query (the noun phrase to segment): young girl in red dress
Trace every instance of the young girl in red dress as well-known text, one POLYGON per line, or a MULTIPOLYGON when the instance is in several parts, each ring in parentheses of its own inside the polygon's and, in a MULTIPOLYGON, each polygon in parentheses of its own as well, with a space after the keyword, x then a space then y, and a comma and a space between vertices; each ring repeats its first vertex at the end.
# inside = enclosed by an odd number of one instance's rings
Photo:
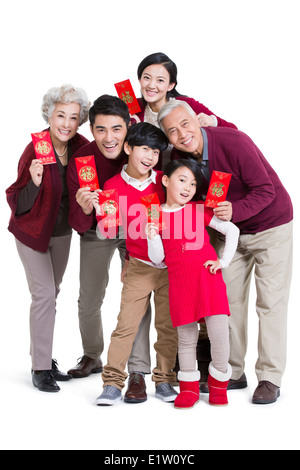
POLYGON ((148 242, 149 258, 155 263, 165 262, 168 268, 169 282, 169 298, 171 319, 178 332, 178 353, 180 369, 178 376, 180 384, 180 393, 175 401, 175 408, 189 408, 198 402, 200 374, 196 366, 196 349, 199 331, 198 326, 199 321, 205 321, 211 345, 212 361, 209 366, 209 403, 213 405, 227 405, 227 387, 232 371, 228 362, 229 354, 229 337, 228 318, 230 314, 225 285, 222 275, 221 269, 228 266, 236 250, 240 230, 232 222, 223 221, 215 217, 212 210, 205 207, 203 201, 192 202, 197 198, 197 190, 201 183, 201 175, 197 163, 192 160, 174 160, 167 165, 162 181, 166 189, 166 203, 162 207, 162 229, 158 232, 157 225, 149 224, 146 229, 148 242), (211 244, 206 229, 207 225, 225 235, 226 241, 222 258, 218 259, 215 251, 211 244))

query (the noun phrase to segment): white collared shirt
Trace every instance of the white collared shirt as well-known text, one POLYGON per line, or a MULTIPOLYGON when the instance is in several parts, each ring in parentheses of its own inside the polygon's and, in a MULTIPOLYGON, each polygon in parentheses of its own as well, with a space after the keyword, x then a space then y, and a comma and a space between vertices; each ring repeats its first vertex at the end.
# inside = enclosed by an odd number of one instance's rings
POLYGON ((121 175, 125 182, 140 191, 143 191, 152 183, 156 184, 156 177, 157 173, 152 168, 150 177, 143 181, 141 181, 130 176, 129 176, 127 172, 126 173, 127 164, 125 164, 122 169, 121 174, 121 175))

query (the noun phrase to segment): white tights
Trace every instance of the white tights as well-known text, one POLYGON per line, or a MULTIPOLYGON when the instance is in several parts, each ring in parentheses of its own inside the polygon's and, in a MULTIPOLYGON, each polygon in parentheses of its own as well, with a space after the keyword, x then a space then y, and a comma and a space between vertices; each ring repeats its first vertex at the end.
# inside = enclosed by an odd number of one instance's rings
MULTIPOLYGON (((229 338, 228 315, 216 315, 214 316, 206 317, 205 319, 207 330, 211 345, 211 350, 212 364, 214 368, 223 373, 227 372, 229 356, 229 338)), ((199 335, 198 322, 177 327, 178 335, 178 353, 180 369, 183 372, 188 372, 197 370, 196 363, 196 349, 199 335)))

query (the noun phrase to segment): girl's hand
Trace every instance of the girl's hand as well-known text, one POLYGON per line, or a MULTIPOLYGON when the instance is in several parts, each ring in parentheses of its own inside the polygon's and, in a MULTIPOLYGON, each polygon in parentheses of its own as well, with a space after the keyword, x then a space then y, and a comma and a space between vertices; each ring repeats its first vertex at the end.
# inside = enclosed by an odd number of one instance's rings
POLYGON ((148 239, 150 240, 154 239, 157 234, 158 234, 159 230, 158 226, 156 224, 152 223, 146 225, 145 232, 148 239))
POLYGON ((201 127, 216 127, 216 122, 215 118, 204 113, 201 113, 197 115, 198 120, 201 127))
POLYGON ((41 165, 41 161, 37 159, 33 159, 30 166, 29 170, 32 180, 36 186, 40 186, 42 182, 43 173, 44 169, 42 163, 41 165))
POLYGON ((216 272, 220 269, 222 269, 222 266, 219 260, 209 260, 204 263, 204 267, 207 268, 209 265, 210 267, 210 273, 212 274, 216 274, 216 272))

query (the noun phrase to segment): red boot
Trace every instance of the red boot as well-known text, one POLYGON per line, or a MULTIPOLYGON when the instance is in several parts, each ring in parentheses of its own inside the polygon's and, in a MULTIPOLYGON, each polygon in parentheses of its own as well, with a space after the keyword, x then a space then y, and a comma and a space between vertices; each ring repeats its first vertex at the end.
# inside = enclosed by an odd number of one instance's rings
POLYGON ((226 373, 222 373, 213 367, 212 363, 210 363, 209 368, 208 386, 209 390, 209 404, 214 405, 221 406, 228 405, 227 392, 227 386, 232 374, 232 369, 229 363, 228 365, 226 373))
POLYGON ((178 376, 180 388, 180 393, 176 398, 174 403, 174 407, 179 409, 190 408, 194 406, 199 400, 199 396, 200 394, 199 389, 200 371, 183 372, 179 371, 178 376))

